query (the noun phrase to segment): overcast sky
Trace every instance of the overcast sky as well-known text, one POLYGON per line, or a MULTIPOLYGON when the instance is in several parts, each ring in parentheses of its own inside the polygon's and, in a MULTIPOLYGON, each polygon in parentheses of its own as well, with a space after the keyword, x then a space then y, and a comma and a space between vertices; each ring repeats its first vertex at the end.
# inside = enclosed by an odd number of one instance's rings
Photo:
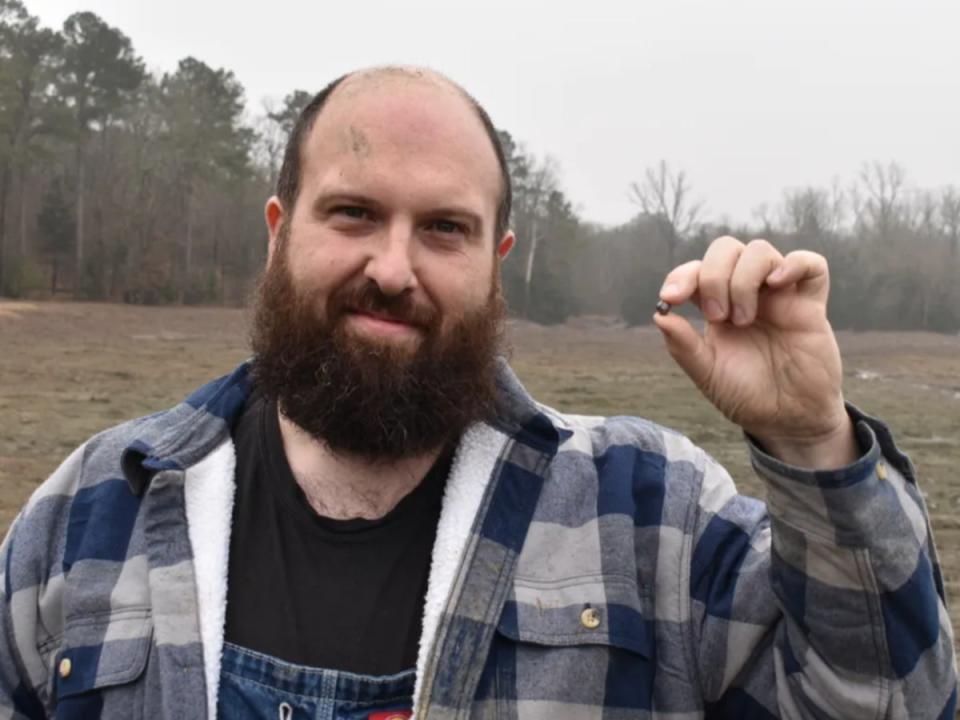
POLYGON ((344 71, 381 63, 427 64, 459 81, 487 107, 495 122, 537 154, 550 154, 559 161, 564 189, 586 219, 612 224, 626 221, 637 211, 628 198, 628 184, 661 158, 686 171, 710 218, 749 222, 760 203, 776 204, 784 188, 852 180, 865 160, 897 160, 904 164, 913 184, 930 188, 960 183, 960 0, 657 0, 585 0, 577 3, 488 0, 348 0, 341 2, 170 0, 23 0, 49 26, 59 26, 72 11, 92 10, 127 34, 152 71, 169 71, 187 54, 233 71, 246 88, 249 109, 257 112, 264 97, 278 98, 296 87, 314 91, 344 71))

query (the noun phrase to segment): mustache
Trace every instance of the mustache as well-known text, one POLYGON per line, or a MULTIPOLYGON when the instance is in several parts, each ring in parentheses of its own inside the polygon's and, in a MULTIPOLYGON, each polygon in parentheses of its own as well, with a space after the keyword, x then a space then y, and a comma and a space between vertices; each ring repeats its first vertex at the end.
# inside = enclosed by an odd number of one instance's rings
POLYGON ((385 295, 374 282, 370 281, 362 285, 351 288, 343 288, 333 293, 328 300, 328 317, 332 320, 340 318, 351 312, 359 312, 373 315, 427 330, 433 328, 438 324, 439 313, 435 308, 417 301, 409 294, 385 295))

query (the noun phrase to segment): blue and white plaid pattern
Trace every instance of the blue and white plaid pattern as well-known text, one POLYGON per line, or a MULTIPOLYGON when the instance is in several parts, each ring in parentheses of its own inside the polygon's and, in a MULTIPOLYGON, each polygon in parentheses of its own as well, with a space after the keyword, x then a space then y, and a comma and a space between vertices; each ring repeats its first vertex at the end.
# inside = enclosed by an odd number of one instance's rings
MULTIPOLYGON (((585 418, 562 415, 532 402, 504 363, 497 426, 511 437, 495 466, 419 682, 417 718, 662 718, 952 718, 957 700, 952 634, 927 516, 909 461, 895 448, 886 426, 853 410, 864 456, 839 472, 808 472, 784 466, 751 445, 752 462, 768 486, 768 505, 738 495, 726 471, 683 437, 637 418, 585 418)), ((246 365, 166 413, 129 423, 92 439, 69 458, 26 505, 3 546, 3 616, 0 620, 0 717, 117 718, 203 718, 207 709, 193 565, 184 509, 184 472, 222 443, 250 391, 246 365), (64 678, 59 671, 65 658, 72 666, 64 678)))

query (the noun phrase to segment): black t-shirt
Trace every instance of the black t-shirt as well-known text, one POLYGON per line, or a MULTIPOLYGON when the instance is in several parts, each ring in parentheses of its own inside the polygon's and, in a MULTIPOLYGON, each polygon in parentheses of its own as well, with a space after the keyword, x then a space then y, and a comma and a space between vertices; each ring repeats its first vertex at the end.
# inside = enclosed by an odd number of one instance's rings
POLYGON ((335 520, 316 515, 291 473, 283 448, 275 403, 265 401, 255 394, 232 431, 237 452, 236 493, 230 549, 225 639, 231 643, 293 663, 370 675, 395 674, 415 666, 431 557, 445 484, 453 454, 445 451, 423 481, 386 516, 377 520, 335 520))

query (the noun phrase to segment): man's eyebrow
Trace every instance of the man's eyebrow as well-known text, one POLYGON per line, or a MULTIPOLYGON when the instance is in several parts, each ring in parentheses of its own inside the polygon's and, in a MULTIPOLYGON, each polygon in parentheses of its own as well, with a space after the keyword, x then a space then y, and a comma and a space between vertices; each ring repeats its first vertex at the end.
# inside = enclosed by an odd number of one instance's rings
POLYGON ((315 197, 312 203, 312 207, 314 211, 318 211, 327 206, 336 204, 343 205, 357 205, 369 207, 377 207, 378 203, 371 198, 362 194, 348 192, 334 191, 332 192, 322 192, 315 197))

